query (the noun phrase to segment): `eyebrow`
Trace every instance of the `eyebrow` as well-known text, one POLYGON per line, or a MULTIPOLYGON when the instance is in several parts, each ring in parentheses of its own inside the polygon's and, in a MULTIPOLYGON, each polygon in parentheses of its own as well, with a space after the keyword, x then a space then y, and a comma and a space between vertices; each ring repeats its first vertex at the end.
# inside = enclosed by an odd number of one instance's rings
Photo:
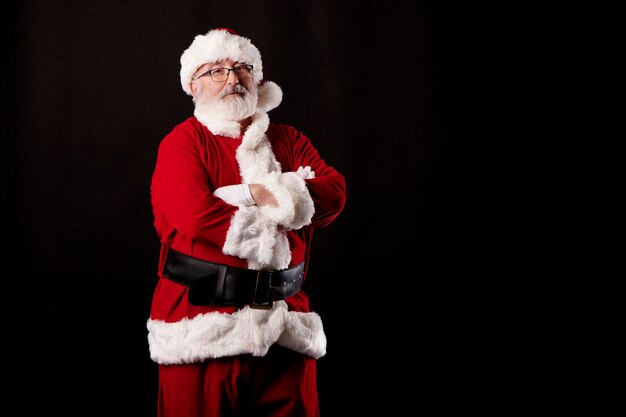
MULTIPOLYGON (((222 67, 226 66, 226 64, 222 62, 218 61, 218 62, 208 63, 202 64, 210 66, 208 67, 209 69, 213 68, 222 67)), ((232 64, 233 68, 234 66, 243 65, 250 65, 245 62, 236 61, 232 64)))
MULTIPOLYGON (((196 71, 193 76, 196 77, 216 68, 221 68, 225 66, 225 64, 219 61, 215 62, 202 64, 196 71), (207 66, 204 70, 200 70, 200 68, 205 67, 203 66, 207 66)), ((233 62, 233 67, 237 66, 246 65, 251 65, 244 62, 233 62)))

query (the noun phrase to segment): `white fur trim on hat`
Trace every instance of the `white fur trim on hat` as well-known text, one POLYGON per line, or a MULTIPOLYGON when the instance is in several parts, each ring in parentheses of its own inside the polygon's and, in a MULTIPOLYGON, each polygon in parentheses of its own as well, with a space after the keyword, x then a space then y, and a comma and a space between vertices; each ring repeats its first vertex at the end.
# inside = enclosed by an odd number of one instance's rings
POLYGON ((258 84, 263 78, 263 72, 261 57, 259 50, 254 46, 248 38, 239 35, 229 29, 220 28, 211 30, 204 35, 197 35, 192 43, 182 54, 180 60, 181 65, 180 76, 181 84, 183 89, 188 95, 192 95, 190 88, 190 84, 193 75, 199 67, 205 64, 225 59, 231 59, 235 61, 247 63, 253 65, 253 77, 258 84))

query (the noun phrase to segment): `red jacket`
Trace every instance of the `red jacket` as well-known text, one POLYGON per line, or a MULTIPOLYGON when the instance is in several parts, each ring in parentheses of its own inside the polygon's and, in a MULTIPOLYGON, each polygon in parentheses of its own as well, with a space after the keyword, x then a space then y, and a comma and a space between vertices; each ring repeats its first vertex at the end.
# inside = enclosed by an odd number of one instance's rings
MULTIPOLYGON (((224 248, 228 239, 236 239, 232 234, 237 215, 245 215, 241 208, 227 203, 213 195, 213 191, 222 186, 244 183, 244 156, 237 156, 237 151, 245 137, 234 138, 212 134, 196 117, 192 117, 177 126, 161 141, 151 187, 154 224, 162 245, 158 273, 161 278, 155 289, 149 325, 163 325, 184 322, 199 316, 198 320, 215 316, 215 312, 231 315, 237 311, 237 307, 193 306, 186 299, 187 288, 162 277, 164 261, 170 247, 186 254, 213 262, 238 267, 250 267, 250 260, 233 254, 224 248)), ((310 166, 316 177, 304 180, 314 211, 306 225, 283 232, 290 252, 289 267, 304 261, 308 265, 313 229, 328 225, 337 217, 345 205, 346 187, 344 176, 324 161, 306 136, 292 127, 270 123, 263 136, 256 139, 269 146, 270 161, 283 173, 296 171, 300 167, 310 166)), ((306 313, 310 311, 307 295, 302 291, 284 301, 289 311, 306 313)), ((206 356, 221 356, 231 354, 228 350, 219 348, 206 356)), ((264 155, 257 146, 252 151, 255 158, 264 155)), ((155 353, 154 359, 165 364, 168 360, 155 353)), ((181 358, 180 362, 187 362, 203 358, 181 358)), ((152 334, 158 333, 153 327, 152 334)), ((162 346, 156 350, 167 349, 162 346)))

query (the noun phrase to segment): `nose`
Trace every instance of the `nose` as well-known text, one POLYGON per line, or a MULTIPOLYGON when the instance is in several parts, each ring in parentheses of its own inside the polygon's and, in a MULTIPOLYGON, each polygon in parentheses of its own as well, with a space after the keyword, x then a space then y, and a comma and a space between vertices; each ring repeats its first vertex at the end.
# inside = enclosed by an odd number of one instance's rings
POLYGON ((231 69, 228 73, 227 83, 230 84, 235 85, 239 83, 239 81, 238 77, 233 69, 231 69))

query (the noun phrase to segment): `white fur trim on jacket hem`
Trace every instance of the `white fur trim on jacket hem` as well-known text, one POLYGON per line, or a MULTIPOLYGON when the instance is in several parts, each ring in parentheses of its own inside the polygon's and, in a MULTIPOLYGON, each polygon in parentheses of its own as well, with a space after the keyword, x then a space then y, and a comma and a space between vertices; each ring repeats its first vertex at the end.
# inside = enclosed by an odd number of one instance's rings
POLYGON ((252 309, 247 306, 231 314, 213 312, 172 323, 149 319, 147 323, 150 354, 152 360, 160 364, 178 364, 200 362, 206 359, 245 354, 263 357, 274 343, 318 359, 326 354, 326 339, 321 319, 317 313, 311 312, 307 313, 288 311, 285 301, 275 302, 271 310, 252 309))

